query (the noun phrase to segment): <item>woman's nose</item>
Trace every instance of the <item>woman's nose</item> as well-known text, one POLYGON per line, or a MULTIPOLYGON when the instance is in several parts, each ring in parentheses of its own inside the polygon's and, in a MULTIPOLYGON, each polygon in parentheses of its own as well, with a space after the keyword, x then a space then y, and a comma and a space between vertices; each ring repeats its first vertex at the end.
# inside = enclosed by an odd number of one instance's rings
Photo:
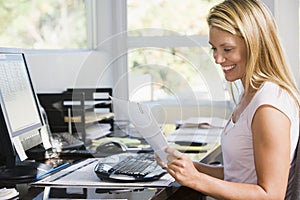
POLYGON ((214 55, 215 62, 216 64, 220 64, 224 62, 225 60, 225 58, 222 54, 218 53, 215 52, 214 55))

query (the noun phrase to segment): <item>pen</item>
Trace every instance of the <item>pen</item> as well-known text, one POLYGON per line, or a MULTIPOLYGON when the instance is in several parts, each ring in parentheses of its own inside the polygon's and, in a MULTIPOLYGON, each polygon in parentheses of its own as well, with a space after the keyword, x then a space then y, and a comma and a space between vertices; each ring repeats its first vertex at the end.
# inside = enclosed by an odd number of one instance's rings
POLYGON ((33 180, 35 181, 39 180, 43 178, 48 175, 52 174, 58 171, 68 167, 72 164, 70 163, 65 163, 57 167, 53 168, 46 172, 42 174, 35 176, 37 177, 33 180))

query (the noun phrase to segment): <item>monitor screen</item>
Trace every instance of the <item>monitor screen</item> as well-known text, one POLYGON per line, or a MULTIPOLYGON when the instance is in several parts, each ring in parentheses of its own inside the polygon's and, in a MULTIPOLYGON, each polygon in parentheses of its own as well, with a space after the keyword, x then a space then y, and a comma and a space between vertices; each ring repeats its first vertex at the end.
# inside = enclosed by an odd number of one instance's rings
POLYGON ((4 150, 1 153, 5 152, 5 156, 13 162, 11 157, 13 150, 8 148, 14 148, 11 142, 15 137, 22 143, 23 150, 27 150, 42 143, 42 138, 40 134, 39 129, 43 126, 43 122, 38 101, 32 84, 24 54, 24 53, 16 51, 10 52, 0 52, 0 88, 1 120, 1 130, 0 136, 3 143, 11 143, 10 146, 0 147, 4 150), (10 141, 3 141, 9 139, 10 141))
POLYGON ((41 144, 46 144, 45 135, 45 129, 43 117, 41 112, 40 105, 35 92, 33 86, 26 61, 24 52, 14 49, 4 49, 0 48, 0 166, 0 184, 23 183, 31 182, 41 172, 39 163, 26 160, 27 156, 32 159, 35 159, 41 155, 41 159, 44 159, 45 147, 41 144))
POLYGON ((23 53, 2 53, 0 56, 0 89, 1 99, 3 104, 4 112, 6 112, 5 116, 7 117, 6 122, 12 137, 15 137, 29 131, 34 130, 42 126, 40 111, 27 70, 25 61, 23 53))

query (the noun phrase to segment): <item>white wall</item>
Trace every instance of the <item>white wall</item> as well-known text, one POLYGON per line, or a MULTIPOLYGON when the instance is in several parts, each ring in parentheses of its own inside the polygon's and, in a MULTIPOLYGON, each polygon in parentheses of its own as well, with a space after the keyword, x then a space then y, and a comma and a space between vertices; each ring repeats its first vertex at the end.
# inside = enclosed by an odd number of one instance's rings
POLYGON ((292 71, 295 77, 299 88, 300 88, 300 79, 299 56, 299 12, 298 14, 299 8, 299 0, 290 0, 286 1, 278 0, 263 0, 272 12, 276 20, 278 27, 281 40, 286 54, 292 69, 292 71))
POLYGON ((111 70, 109 64, 107 57, 107 54, 98 51, 66 52, 45 52, 43 51, 39 53, 27 53, 26 56, 34 86, 35 86, 36 92, 40 93, 51 92, 60 92, 64 90, 69 87, 101 87, 112 86, 111 70))

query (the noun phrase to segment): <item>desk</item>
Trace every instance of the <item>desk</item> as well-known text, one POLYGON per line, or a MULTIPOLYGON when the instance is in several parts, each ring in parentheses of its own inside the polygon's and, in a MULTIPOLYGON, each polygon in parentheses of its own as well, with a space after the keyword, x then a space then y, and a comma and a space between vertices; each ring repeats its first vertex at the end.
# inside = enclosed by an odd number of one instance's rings
MULTIPOLYGON (((102 189, 90 187, 89 188, 59 187, 37 187, 29 186, 25 184, 15 186, 20 193, 20 199, 53 199, 51 198, 60 199, 118 199, 141 200, 147 199, 158 200, 175 200, 206 199, 206 196, 198 192, 186 187, 181 186, 175 182, 171 186, 167 187, 145 188, 130 188, 113 190, 111 189, 102 189)), ((217 160, 221 153, 220 144, 216 143, 217 144, 212 145, 209 151, 201 153, 197 153, 187 154, 194 160, 199 160, 206 163, 210 163, 217 160)))
MULTIPOLYGON (((64 188, 52 187, 28 187, 27 185, 23 184, 17 186, 17 189, 20 193, 20 199, 34 199, 38 200, 43 199, 80 199, 118 199, 141 200, 151 199, 154 200, 185 200, 197 199, 202 200, 206 199, 206 196, 189 188, 181 186, 175 182, 171 186, 167 187, 155 188, 131 188, 114 190, 108 189, 102 189, 90 187, 88 188, 76 188, 68 187, 64 188)), ((220 152, 219 146, 217 146, 209 154, 204 155, 203 160, 206 161, 214 160, 216 156, 218 156, 220 152)))

